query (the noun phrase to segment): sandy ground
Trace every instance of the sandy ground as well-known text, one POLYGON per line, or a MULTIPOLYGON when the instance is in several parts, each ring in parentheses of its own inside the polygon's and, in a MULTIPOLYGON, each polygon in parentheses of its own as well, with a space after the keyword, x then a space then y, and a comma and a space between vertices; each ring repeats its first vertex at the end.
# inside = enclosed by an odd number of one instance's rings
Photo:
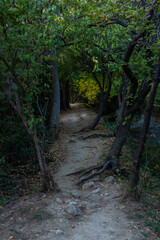
MULTIPOLYGON (((124 190, 124 185, 116 180, 112 177, 107 178, 103 181, 99 181, 98 177, 89 181, 89 185, 78 186, 74 184, 79 178, 79 176, 66 176, 67 174, 99 163, 103 160, 103 154, 107 152, 113 140, 114 139, 105 139, 97 138, 82 140, 81 137, 89 135, 90 133, 74 133, 90 123, 95 118, 95 113, 79 104, 74 104, 70 110, 61 114, 60 148, 62 159, 57 160, 59 166, 56 172, 53 168, 55 179, 62 192, 57 193, 37 193, 29 196, 23 197, 6 206, 0 210, 0 240, 6 240, 10 239, 17 240, 32 240, 36 239, 43 240, 115 240, 132 240, 157 239, 152 234, 149 238, 145 238, 145 232, 147 229, 141 221, 133 217, 133 212, 141 207, 138 203, 122 202, 122 194, 124 190)), ((102 121, 92 133, 108 133, 104 128, 102 121)), ((54 145, 50 152, 54 154, 54 145)))

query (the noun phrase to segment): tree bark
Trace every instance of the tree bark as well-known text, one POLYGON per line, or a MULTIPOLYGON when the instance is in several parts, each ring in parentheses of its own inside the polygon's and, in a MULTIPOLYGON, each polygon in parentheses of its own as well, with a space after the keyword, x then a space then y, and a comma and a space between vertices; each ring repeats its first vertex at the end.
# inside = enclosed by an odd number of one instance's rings
POLYGON ((69 90, 69 81, 64 81, 62 82, 63 86, 62 86, 60 91, 61 95, 61 109, 65 111, 70 108, 69 99, 70 99, 69 90))
POLYGON ((89 130, 93 130, 98 124, 102 116, 104 105, 105 99, 103 99, 103 91, 101 94, 99 107, 97 115, 95 119, 91 125, 90 126, 89 125, 87 129, 89 130))
POLYGON ((52 92, 51 103, 50 118, 49 131, 53 138, 57 138, 58 136, 59 126, 60 108, 60 90, 58 74, 57 60, 56 59, 52 61, 52 92))
POLYGON ((157 68, 156 74, 153 82, 149 98, 145 112, 144 122, 142 130, 141 135, 137 149, 135 157, 133 161, 130 179, 130 190, 132 197, 136 198, 137 196, 137 186, 139 179, 139 173, 141 161, 141 158, 144 150, 144 146, 146 142, 148 130, 149 128, 151 116, 153 108, 153 106, 157 90, 160 80, 160 59, 159 57, 159 62, 157 68))
POLYGON ((41 148, 38 142, 37 133, 36 134, 36 130, 34 127, 34 133, 33 131, 32 139, 34 143, 36 151, 39 164, 40 168, 43 181, 43 190, 46 191, 51 190, 55 190, 56 188, 56 183, 54 181, 53 177, 50 172, 47 168, 46 160, 45 157, 44 152, 41 148))

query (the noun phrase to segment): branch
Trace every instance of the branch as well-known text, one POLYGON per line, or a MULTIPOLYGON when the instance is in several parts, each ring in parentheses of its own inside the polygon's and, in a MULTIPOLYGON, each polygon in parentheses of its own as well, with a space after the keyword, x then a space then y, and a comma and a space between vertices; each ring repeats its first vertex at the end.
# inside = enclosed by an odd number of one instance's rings
POLYGON ((110 19, 104 23, 102 21, 96 22, 98 23, 89 24, 88 26, 89 28, 93 27, 97 27, 97 26, 101 27, 105 27, 112 24, 116 24, 120 25, 124 27, 127 27, 127 23, 124 22, 120 20, 115 18, 112 18, 110 19), (113 22, 108 22, 109 20, 113 22))
POLYGON ((100 90, 102 90, 102 87, 99 80, 98 79, 95 73, 93 71, 92 73, 96 81, 99 86, 100 90))
POLYGON ((65 43, 64 39, 63 38, 64 43, 65 44, 61 46, 57 46, 56 49, 57 50, 58 50, 62 48, 74 45, 82 42, 82 41, 75 42, 69 43, 65 43))

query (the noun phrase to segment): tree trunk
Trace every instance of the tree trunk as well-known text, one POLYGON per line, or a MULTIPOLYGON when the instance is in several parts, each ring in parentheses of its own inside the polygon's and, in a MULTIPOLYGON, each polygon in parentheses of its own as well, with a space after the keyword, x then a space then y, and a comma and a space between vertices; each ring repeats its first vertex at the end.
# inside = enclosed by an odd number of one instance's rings
POLYGON ((36 151, 39 164, 40 168, 43 181, 43 190, 46 191, 51 190, 55 190, 56 186, 55 182, 54 181, 53 177, 50 172, 47 168, 47 166, 45 156, 43 151, 40 146, 38 142, 37 134, 36 133, 36 129, 34 129, 34 133, 33 133, 32 137, 35 147, 36 151))
POLYGON ((134 114, 131 114, 130 118, 126 121, 124 116, 123 120, 119 126, 118 130, 117 130, 115 139, 110 150, 108 154, 108 156, 106 160, 108 161, 110 160, 113 168, 118 168, 120 167, 119 160, 119 156, 122 148, 125 142, 131 125, 134 114))
POLYGON ((123 146, 125 142, 131 125, 133 118, 135 114, 143 103, 146 97, 150 90, 150 82, 149 82, 145 84, 139 93, 138 96, 132 106, 128 106, 126 110, 122 120, 118 128, 115 132, 115 136, 116 136, 108 155, 106 162, 111 161, 111 164, 113 168, 119 168, 119 160, 118 162, 119 155, 123 146))
POLYGON ((21 104, 19 98, 17 94, 15 92, 15 104, 11 99, 11 92, 10 94, 7 98, 8 101, 13 108, 21 119, 28 133, 32 139, 34 144, 40 168, 43 180, 43 187, 45 191, 52 190, 56 189, 56 185, 52 176, 47 168, 46 160, 45 157, 44 152, 41 148, 38 142, 38 138, 37 136, 35 123, 32 130, 28 124, 27 120, 22 110, 21 104))
POLYGON ((61 109, 65 111, 67 110, 66 101, 65 88, 63 87, 62 86, 60 92, 60 96, 61 102, 60 100, 61 104, 61 109))
POLYGON ((144 122, 142 130, 141 135, 137 149, 137 151, 134 159, 133 162, 130 179, 130 189, 132 197, 136 198, 137 196, 137 186, 139 179, 139 174, 141 159, 143 153, 145 142, 146 144, 147 135, 150 123, 151 116, 153 108, 153 106, 157 90, 159 82, 160 82, 160 58, 159 61, 157 69, 155 78, 153 82, 149 98, 146 109, 145 113, 144 122))
POLYGON ((67 109, 70 109, 70 84, 68 79, 66 82, 65 97, 66 95, 66 105, 67 109))
POLYGON ((106 93, 104 95, 104 85, 102 89, 101 87, 100 98, 100 102, 98 112, 96 117, 94 121, 89 126, 84 128, 85 129, 80 130, 80 132, 83 131, 87 130, 85 131, 93 130, 98 124, 102 116, 103 111, 104 107, 104 105, 105 101, 109 98, 111 89, 111 79, 110 77, 109 82, 108 88, 106 93))
POLYGON ((104 105, 103 92, 101 94, 99 107, 97 115, 94 121, 92 121, 94 122, 90 124, 86 129, 89 130, 93 130, 98 124, 102 116, 104 105))
POLYGON ((65 111, 70 108, 69 99, 70 98, 69 91, 69 81, 63 81, 62 84, 63 82, 63 86, 61 88, 61 92, 60 90, 61 96, 61 109, 65 111))
POLYGON ((50 124, 49 129, 50 135, 51 133, 53 137, 56 138, 58 137, 59 126, 60 108, 60 90, 58 74, 57 60, 55 59, 56 60, 52 61, 52 92, 51 105, 50 120, 50 124))

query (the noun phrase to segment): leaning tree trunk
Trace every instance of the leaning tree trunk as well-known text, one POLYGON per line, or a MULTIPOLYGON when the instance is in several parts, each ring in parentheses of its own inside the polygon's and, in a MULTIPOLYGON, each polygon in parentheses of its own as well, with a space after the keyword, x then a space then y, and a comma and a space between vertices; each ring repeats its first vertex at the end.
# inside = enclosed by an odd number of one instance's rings
POLYGON ((131 125, 135 112, 133 112, 130 116, 128 120, 127 121, 125 120, 126 116, 126 114, 120 124, 116 133, 116 136, 111 148, 108 154, 106 161, 111 161, 112 168, 114 168, 115 169, 120 167, 119 160, 118 161, 120 153, 125 142, 131 125))
POLYGON ((103 93, 101 93, 102 97, 101 95, 100 102, 98 112, 96 117, 92 124, 88 127, 89 130, 93 130, 98 124, 102 116, 103 111, 104 107, 104 104, 105 100, 103 98, 103 93))
MULTIPOLYGON (((28 122, 23 112, 19 97, 18 96, 16 92, 14 93, 10 91, 8 96, 5 97, 21 119, 28 133, 33 141, 35 148, 40 168, 43 181, 43 189, 46 191, 50 190, 54 190, 56 187, 53 177, 47 167, 46 161, 45 157, 44 152, 40 146, 38 142, 38 138, 37 136, 35 123, 31 129, 28 124, 28 122), (11 101, 11 95, 15 94, 15 103, 12 99, 11 101)), ((30 116, 32 116, 32 110, 30 113, 30 116)), ((31 109, 31 107, 29 104, 30 109, 31 109)))
POLYGON ((80 132, 82 131, 86 131, 93 130, 98 124, 102 116, 104 107, 105 101, 109 98, 111 89, 111 79, 109 79, 109 83, 108 88, 106 93, 104 95, 104 89, 105 88, 101 89, 100 96, 100 100, 98 112, 96 117, 94 121, 89 126, 84 128, 80 130, 80 132))
POLYGON ((56 60, 52 61, 52 92, 51 105, 50 120, 50 124, 49 129, 50 135, 51 133, 53 137, 56 138, 58 137, 59 126, 60 108, 60 90, 58 74, 57 60, 55 59, 56 60))
POLYGON ((32 136, 33 141, 35 146, 37 156, 40 168, 43 181, 43 190, 46 191, 51 190, 55 190, 56 186, 55 182, 54 181, 53 177, 47 167, 46 160, 44 153, 44 152, 41 148, 38 142, 37 133, 36 134, 36 130, 34 127, 34 132, 32 136))
POLYGON ((160 82, 160 57, 156 73, 156 75, 153 82, 149 98, 146 109, 145 113, 144 122, 141 135, 137 149, 137 151, 134 159, 133 162, 130 179, 130 192, 133 198, 137 198, 137 186, 139 179, 139 174, 141 159, 143 153, 144 147, 147 137, 147 135, 150 123, 151 116, 153 108, 153 106, 157 90, 159 82, 160 82))

